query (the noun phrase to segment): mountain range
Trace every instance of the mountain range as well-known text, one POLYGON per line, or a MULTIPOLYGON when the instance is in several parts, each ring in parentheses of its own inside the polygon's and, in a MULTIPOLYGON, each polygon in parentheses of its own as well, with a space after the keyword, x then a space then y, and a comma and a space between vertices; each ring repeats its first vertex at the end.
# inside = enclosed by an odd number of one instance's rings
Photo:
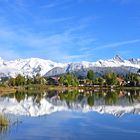
POLYGON ((96 73, 96 74, 101 75, 107 72, 114 72, 118 74, 126 74, 130 72, 134 73, 138 73, 136 72, 140 71, 140 59, 136 59, 132 58, 127 60, 122 59, 119 55, 116 55, 114 58, 106 60, 99 60, 95 62, 89 62, 85 61, 72 63, 60 63, 54 62, 50 60, 46 60, 38 58, 20 59, 7 61, 0 58, 0 77, 15 77, 19 74, 26 76, 28 76, 27 75, 31 77, 37 74, 38 73, 40 73, 41 76, 51 76, 63 74, 70 72, 72 72, 78 75, 84 76, 86 75, 88 70, 91 69, 96 73))

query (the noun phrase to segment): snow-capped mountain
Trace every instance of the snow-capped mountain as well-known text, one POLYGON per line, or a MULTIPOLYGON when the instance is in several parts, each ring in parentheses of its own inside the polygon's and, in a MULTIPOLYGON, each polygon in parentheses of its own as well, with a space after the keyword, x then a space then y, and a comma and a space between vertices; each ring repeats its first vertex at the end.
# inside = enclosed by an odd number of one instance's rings
POLYGON ((20 59, 12 61, 6 61, 2 59, 0 59, 0 75, 3 76, 7 76, 14 77, 19 74, 27 76, 27 75, 33 77, 31 76, 38 74, 36 73, 40 73, 42 76, 47 72, 55 67, 65 67, 66 65, 67 64, 58 63, 48 60, 46 60, 38 58, 32 58, 28 59, 20 59))
POLYGON ((96 71, 101 73, 104 72, 110 71, 117 72, 119 73, 120 71, 124 73, 131 72, 132 72, 136 73, 140 68, 140 59, 135 59, 123 60, 120 56, 116 55, 113 59, 104 60, 100 60, 96 62, 88 62, 84 61, 76 63, 60 63, 54 62, 50 60, 46 60, 38 58, 20 59, 10 61, 2 60, 4 59, 0 58, 0 77, 4 77, 6 76, 10 77, 14 77, 19 74, 21 74, 27 76, 27 75, 32 77, 32 76, 38 74, 36 73, 40 73, 43 76, 49 76, 56 75, 69 72, 76 72, 78 71, 82 73, 86 73, 89 68, 94 70, 96 73, 96 71))
POLYGON ((100 60, 96 62, 88 62, 84 61, 77 63, 71 63, 67 64, 67 66, 63 68, 54 68, 45 74, 47 76, 57 75, 69 72, 75 72, 75 74, 84 76, 86 75, 88 70, 91 69, 96 73, 100 75, 101 75, 108 72, 114 72, 118 74, 126 74, 131 72, 133 73, 137 73, 139 71, 140 67, 140 59, 132 59, 134 58, 127 60, 123 60, 120 56, 116 55, 113 59, 104 60, 100 60))

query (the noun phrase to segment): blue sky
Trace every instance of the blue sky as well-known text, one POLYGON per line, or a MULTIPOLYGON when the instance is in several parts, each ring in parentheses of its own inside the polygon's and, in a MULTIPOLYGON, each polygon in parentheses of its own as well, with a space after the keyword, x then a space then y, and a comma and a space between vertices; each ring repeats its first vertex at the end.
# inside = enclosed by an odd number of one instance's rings
POLYGON ((11 59, 24 58, 37 57, 61 62, 76 61, 95 61, 99 59, 106 59, 111 58, 118 54, 124 58, 140 58, 140 0, 0 0, 0 56, 5 59, 11 59))

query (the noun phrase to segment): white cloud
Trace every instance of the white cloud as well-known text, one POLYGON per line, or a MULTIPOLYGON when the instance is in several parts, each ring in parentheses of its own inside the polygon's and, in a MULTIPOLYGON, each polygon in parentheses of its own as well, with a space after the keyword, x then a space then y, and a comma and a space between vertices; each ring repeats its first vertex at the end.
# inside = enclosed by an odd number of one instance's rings
POLYGON ((87 57, 86 55, 68 55, 66 56, 62 56, 61 59, 63 61, 67 60, 68 62, 72 62, 76 60, 81 60, 87 57))

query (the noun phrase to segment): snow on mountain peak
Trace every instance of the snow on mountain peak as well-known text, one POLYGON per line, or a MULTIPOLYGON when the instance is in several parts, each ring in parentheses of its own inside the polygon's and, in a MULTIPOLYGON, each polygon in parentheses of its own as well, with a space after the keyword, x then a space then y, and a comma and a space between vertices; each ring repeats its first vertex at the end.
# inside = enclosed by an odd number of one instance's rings
POLYGON ((113 59, 116 61, 120 62, 124 62, 124 60, 118 55, 116 55, 113 59))
POLYGON ((47 72, 55 67, 64 67, 65 65, 66 64, 58 63, 54 62, 50 60, 46 60, 38 58, 31 58, 27 59, 20 59, 9 61, 5 61, 2 63, 0 63, 0 73, 4 73, 7 76, 14 77, 19 74, 21 74, 27 76, 27 75, 33 77, 31 76, 38 74, 36 73, 40 73, 42 76, 47 72), (5 62, 5 66, 4 64, 5 62))
POLYGON ((140 64, 140 59, 136 59, 132 58, 128 60, 130 61, 130 62, 134 64, 140 64))
POLYGON ((74 63, 60 63, 54 62, 50 60, 47 60, 39 58, 18 59, 16 60, 6 61, 1 58, 0 59, 0 77, 4 76, 13 77, 18 76, 16 75, 21 74, 27 76, 27 75, 33 77, 31 76, 38 74, 36 73, 40 73, 42 76, 44 75, 55 68, 60 70, 60 68, 64 69, 65 72, 69 71, 76 71, 90 68, 97 67, 123 67, 121 66, 131 67, 135 68, 140 69, 140 59, 134 59, 124 60, 118 55, 117 55, 112 59, 104 60, 100 60, 96 62, 89 62, 85 61, 74 63))

